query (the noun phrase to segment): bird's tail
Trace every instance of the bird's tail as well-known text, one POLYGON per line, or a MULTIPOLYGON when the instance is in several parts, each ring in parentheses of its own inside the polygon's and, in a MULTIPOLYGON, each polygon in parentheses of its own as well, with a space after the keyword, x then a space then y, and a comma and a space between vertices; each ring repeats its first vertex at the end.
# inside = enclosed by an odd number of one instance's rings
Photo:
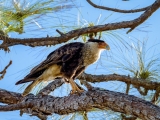
POLYGON ((34 81, 36 79, 34 78, 26 78, 28 79, 25 78, 21 80, 19 80, 19 81, 15 83, 15 85, 22 84, 28 82, 34 81))

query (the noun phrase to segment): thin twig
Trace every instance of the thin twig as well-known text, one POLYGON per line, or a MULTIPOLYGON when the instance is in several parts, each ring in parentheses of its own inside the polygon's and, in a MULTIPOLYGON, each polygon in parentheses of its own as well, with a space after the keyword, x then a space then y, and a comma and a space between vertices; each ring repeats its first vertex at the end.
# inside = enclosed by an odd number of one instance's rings
POLYGON ((127 84, 126 90, 126 94, 128 94, 130 89, 130 84, 127 84))
POLYGON ((158 87, 155 92, 153 97, 151 101, 153 103, 155 103, 158 99, 160 91, 160 87, 158 87))
POLYGON ((57 29, 55 30, 62 36, 65 34, 63 33, 57 29))
POLYGON ((88 3, 94 7, 97 8, 101 9, 106 10, 117 12, 122 13, 130 13, 141 12, 146 10, 150 7, 152 6, 149 6, 142 8, 131 10, 123 10, 114 8, 106 7, 94 4, 94 3, 89 0, 87 0, 88 3))
POLYGON ((8 65, 4 68, 5 69, 1 71, 0 74, 3 74, 0 76, 0 80, 4 78, 4 76, 6 73, 6 71, 8 68, 12 63, 12 61, 10 61, 8 65))
POLYGON ((51 92, 55 90, 56 88, 61 86, 64 82, 64 80, 62 79, 55 79, 54 81, 50 83, 45 87, 41 90, 40 91, 38 94, 39 95, 47 95, 51 92))
POLYGON ((148 89, 144 88, 140 87, 142 86, 137 86, 133 85, 138 91, 141 95, 146 96, 148 93, 148 89))
POLYGON ((114 8, 106 7, 94 4, 94 3, 90 1, 92 0, 86 0, 90 5, 96 8, 99 8, 100 9, 112 11, 122 13, 130 13, 141 12, 146 10, 152 6, 149 6, 142 8, 130 10, 123 10, 114 8))
POLYGON ((88 90, 92 90, 93 88, 93 86, 86 81, 85 80, 81 80, 81 84, 83 84, 88 90))

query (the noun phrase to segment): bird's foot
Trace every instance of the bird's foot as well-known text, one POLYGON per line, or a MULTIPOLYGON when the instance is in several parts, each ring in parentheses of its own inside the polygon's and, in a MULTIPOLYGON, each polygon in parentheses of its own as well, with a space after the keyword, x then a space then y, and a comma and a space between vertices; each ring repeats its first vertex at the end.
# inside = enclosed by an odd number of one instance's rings
POLYGON ((85 91, 80 89, 79 89, 77 90, 71 90, 70 94, 80 94, 85 91))
POLYGON ((79 94, 83 92, 84 92, 83 88, 82 88, 78 85, 71 79, 68 79, 70 84, 71 84, 72 90, 70 93, 71 94, 79 94))

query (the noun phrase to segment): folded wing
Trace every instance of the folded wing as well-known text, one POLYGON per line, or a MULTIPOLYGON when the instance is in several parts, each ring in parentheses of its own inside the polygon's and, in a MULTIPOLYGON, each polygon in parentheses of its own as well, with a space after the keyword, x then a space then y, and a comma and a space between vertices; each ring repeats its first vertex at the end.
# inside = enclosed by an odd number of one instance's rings
POLYGON ((16 85, 19 84, 25 83, 28 82, 33 81, 41 75, 42 75, 44 71, 50 67, 51 65, 56 64, 61 65, 65 62, 69 61, 84 45, 83 43, 77 42, 73 42, 75 43, 70 43, 63 46, 50 53, 45 60, 33 68, 27 76, 23 79, 17 82, 16 85))

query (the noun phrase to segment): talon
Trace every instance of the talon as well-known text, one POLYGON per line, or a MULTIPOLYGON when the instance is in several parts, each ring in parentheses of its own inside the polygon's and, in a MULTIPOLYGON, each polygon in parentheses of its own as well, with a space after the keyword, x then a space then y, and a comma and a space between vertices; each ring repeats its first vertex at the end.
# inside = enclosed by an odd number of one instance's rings
POLYGON ((84 92, 84 90, 80 90, 80 89, 76 91, 75 90, 71 90, 70 94, 79 94, 83 92, 84 92))
POLYGON ((71 90, 70 94, 74 94, 81 93, 85 90, 81 89, 82 88, 78 86, 73 80, 74 79, 68 79, 70 84, 72 88, 72 92, 71 90))
POLYGON ((72 90, 71 90, 70 94, 75 94, 77 92, 72 90))
POLYGON ((83 90, 78 90, 77 93, 81 93, 85 91, 83 90))

